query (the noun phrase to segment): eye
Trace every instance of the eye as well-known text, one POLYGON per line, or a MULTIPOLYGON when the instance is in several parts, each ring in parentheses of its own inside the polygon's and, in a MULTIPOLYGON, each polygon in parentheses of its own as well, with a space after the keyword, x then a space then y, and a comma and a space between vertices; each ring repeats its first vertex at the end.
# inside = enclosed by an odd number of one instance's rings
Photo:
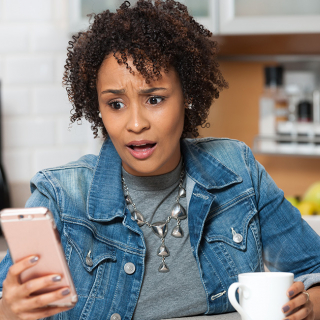
POLYGON ((163 97, 153 96, 154 97, 150 97, 148 100, 149 104, 154 105, 158 104, 164 100, 164 98, 163 97))
POLYGON ((124 106, 124 104, 122 102, 118 101, 113 101, 109 103, 109 105, 112 109, 119 110, 123 108, 124 106))

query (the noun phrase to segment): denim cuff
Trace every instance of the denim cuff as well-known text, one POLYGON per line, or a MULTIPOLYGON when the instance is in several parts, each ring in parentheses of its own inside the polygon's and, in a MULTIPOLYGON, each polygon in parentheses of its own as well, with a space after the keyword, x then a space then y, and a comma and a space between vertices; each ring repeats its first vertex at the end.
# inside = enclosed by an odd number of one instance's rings
POLYGON ((308 274, 300 276, 294 279, 296 281, 302 281, 304 283, 305 289, 306 290, 310 288, 312 286, 319 283, 320 285, 320 273, 315 273, 311 274, 308 274))

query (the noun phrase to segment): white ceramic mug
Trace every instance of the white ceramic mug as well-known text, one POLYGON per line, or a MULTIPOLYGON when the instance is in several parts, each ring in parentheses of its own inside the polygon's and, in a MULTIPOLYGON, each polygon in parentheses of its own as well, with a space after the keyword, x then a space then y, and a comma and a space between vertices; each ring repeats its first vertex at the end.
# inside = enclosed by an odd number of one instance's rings
POLYGON ((285 293, 293 283, 294 276, 293 273, 279 272, 261 272, 257 273, 244 273, 238 275, 239 282, 233 283, 229 288, 228 293, 229 301, 241 316, 242 320, 282 320, 285 316, 282 311, 282 306, 290 300, 285 293), (239 295, 240 305, 236 298, 236 291, 239 287, 239 295))

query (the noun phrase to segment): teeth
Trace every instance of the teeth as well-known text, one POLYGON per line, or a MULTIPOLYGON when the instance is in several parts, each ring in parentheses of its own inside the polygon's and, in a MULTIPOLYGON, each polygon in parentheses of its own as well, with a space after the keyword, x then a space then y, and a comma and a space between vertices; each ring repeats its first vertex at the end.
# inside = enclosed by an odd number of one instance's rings
POLYGON ((133 147, 138 146, 146 146, 148 144, 142 144, 138 145, 132 145, 133 147))

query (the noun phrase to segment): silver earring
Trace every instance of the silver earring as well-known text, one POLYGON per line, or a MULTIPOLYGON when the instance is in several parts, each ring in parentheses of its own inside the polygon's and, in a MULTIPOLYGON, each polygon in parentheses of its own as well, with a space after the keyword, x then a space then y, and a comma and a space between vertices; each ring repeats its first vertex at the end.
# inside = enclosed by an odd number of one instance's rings
POLYGON ((193 108, 193 104, 191 103, 187 105, 189 106, 186 108, 191 109, 193 108))
POLYGON ((99 118, 102 118, 101 112, 98 113, 99 118))

